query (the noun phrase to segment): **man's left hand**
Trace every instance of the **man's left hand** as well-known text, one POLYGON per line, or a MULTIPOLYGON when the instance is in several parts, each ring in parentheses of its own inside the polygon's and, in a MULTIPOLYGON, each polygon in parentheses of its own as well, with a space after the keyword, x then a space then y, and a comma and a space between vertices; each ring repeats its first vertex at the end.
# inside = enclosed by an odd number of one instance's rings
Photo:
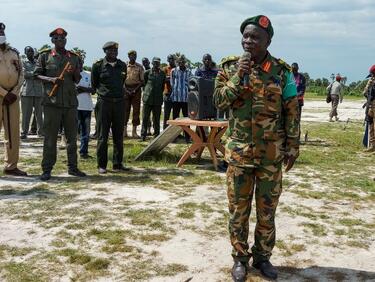
POLYGON ((295 162, 296 158, 295 156, 289 155, 285 155, 284 160, 284 166, 286 166, 285 168, 285 172, 288 172, 293 166, 295 162))

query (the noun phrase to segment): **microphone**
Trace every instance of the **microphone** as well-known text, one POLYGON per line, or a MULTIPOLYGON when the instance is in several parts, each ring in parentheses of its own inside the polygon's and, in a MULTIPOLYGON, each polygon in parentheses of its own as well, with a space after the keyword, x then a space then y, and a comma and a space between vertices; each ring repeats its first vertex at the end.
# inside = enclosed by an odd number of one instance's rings
MULTIPOLYGON (((243 85, 245 89, 249 89, 250 87, 250 82, 249 73, 245 73, 243 79, 243 85)), ((247 51, 245 51, 242 56, 242 58, 247 59, 250 63, 251 59, 251 53, 247 51)))

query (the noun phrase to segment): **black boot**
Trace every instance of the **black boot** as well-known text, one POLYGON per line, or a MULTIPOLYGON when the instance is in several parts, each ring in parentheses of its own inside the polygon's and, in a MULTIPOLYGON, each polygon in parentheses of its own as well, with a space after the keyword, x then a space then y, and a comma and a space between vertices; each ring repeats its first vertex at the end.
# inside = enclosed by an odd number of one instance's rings
POLYGON ((245 282, 246 280, 247 273, 248 269, 248 263, 237 261, 239 260, 235 260, 231 273, 233 281, 238 282, 245 282))
POLYGON ((257 269, 260 270, 261 274, 266 277, 274 280, 277 279, 278 275, 277 270, 270 262, 271 261, 263 261, 255 264, 253 262, 252 266, 257 269))

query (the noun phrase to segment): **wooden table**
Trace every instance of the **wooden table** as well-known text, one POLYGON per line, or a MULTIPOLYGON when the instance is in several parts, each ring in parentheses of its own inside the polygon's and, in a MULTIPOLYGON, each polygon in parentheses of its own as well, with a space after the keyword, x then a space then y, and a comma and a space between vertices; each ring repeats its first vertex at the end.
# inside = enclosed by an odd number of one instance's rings
POLYGON ((193 144, 185 152, 180 159, 177 165, 180 168, 186 160, 193 154, 196 153, 198 159, 200 159, 203 152, 206 147, 207 147, 211 156, 216 171, 218 167, 218 162, 216 152, 218 149, 224 156, 225 152, 224 147, 220 141, 228 126, 228 121, 197 120, 193 120, 189 118, 181 118, 183 119, 169 120, 166 122, 171 125, 175 125, 180 127, 191 137, 193 144), (207 137, 204 129, 209 127, 210 129, 207 137), (196 126, 197 129, 195 133, 189 126, 196 126))

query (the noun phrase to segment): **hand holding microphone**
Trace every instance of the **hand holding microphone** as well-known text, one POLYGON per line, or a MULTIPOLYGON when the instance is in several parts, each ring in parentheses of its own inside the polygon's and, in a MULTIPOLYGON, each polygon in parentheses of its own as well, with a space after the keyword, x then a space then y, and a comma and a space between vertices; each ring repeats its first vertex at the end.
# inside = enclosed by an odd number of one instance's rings
POLYGON ((239 61, 239 66, 238 73, 241 79, 242 77, 243 79, 243 85, 245 89, 248 89, 250 86, 250 82, 249 75, 251 71, 251 67, 252 63, 251 62, 251 53, 247 51, 245 51, 239 61))

